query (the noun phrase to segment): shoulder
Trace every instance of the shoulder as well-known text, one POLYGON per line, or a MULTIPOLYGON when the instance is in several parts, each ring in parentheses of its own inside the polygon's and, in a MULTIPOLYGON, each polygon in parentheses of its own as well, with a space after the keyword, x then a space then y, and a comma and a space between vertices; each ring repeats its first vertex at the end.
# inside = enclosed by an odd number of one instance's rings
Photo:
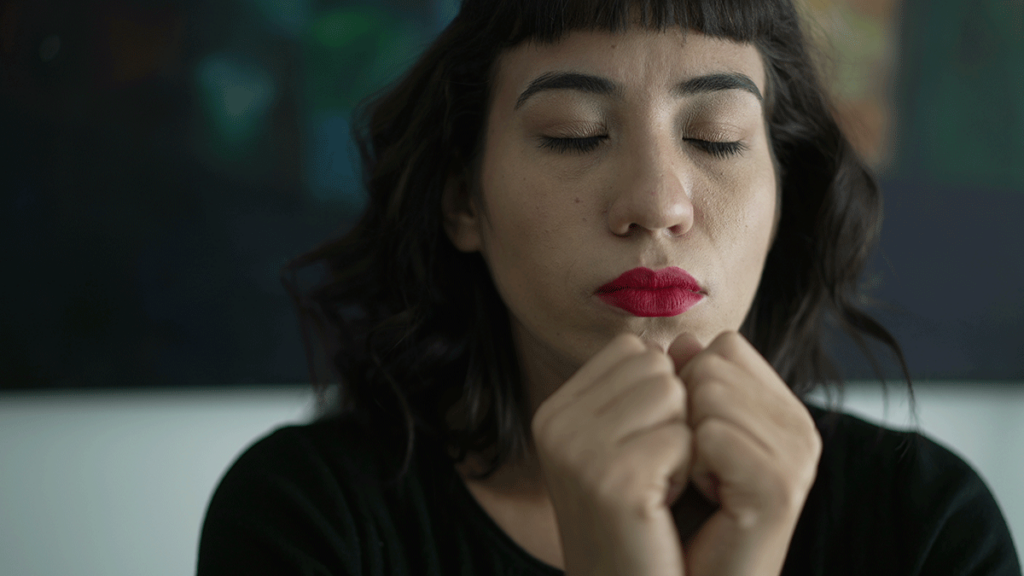
POLYGON ((882 496, 881 491, 894 491, 912 490, 919 495, 922 490, 935 493, 988 491, 983 481, 971 465, 953 451, 918 431, 892 429, 869 422, 857 416, 810 406, 810 410, 823 439, 822 471, 841 476, 852 482, 867 480, 877 489, 875 496, 882 496))
POLYGON ((823 462, 835 468, 854 475, 870 471, 879 479, 883 477, 902 483, 946 478, 949 482, 974 484, 981 481, 974 469, 954 452, 918 431, 893 429, 875 424, 850 414, 808 406, 823 439, 823 462))
POLYGON ((377 477, 384 468, 397 463, 398 458, 385 449, 370 430, 349 419, 334 417, 303 425, 291 425, 280 428, 256 441, 243 452, 225 474, 220 489, 242 482, 247 483, 253 477, 264 478, 269 477, 296 482, 317 479, 334 483, 357 483, 361 480, 377 477))
POLYGON ((282 573, 331 565, 331 573, 361 573, 367 542, 377 539, 365 529, 376 523, 374 519, 386 514, 389 506, 388 482, 398 470, 391 465, 398 459, 380 448, 372 435, 352 422, 337 417, 306 425, 281 428, 257 441, 243 452, 224 475, 209 504, 201 535, 198 568, 198 574, 247 573, 254 574, 282 573))
POLYGON ((1020 567, 1006 523, 992 494, 976 471, 953 451, 919 432, 886 428, 854 416, 809 406, 824 441, 817 479, 805 507, 803 540, 861 566, 863 573, 926 574, 1020 574, 1020 567), (810 532, 823 530, 827 536, 813 536, 810 532))
POLYGON ((402 455, 392 441, 382 441, 378 433, 339 417, 308 425, 284 427, 257 441, 242 454, 223 477, 210 502, 200 538, 197 575, 356 574, 374 576, 409 574, 548 574, 552 572, 516 547, 475 504, 456 472, 449 456, 436 442, 418 434, 414 454, 403 473, 402 455))

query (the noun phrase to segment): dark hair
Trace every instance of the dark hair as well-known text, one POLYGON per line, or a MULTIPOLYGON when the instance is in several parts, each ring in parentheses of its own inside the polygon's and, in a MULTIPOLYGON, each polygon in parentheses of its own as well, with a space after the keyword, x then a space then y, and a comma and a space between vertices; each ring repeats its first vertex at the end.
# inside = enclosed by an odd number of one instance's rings
POLYGON ((831 318, 871 356, 865 340, 873 337, 894 351, 906 375, 905 361, 894 337, 858 307, 858 279, 879 234, 882 201, 875 181, 838 127, 791 0, 465 0, 458 15, 400 81, 365 107, 355 123, 369 203, 361 219, 344 237, 327 242, 289 263, 286 273, 319 262, 327 272, 322 282, 304 293, 285 280, 298 305, 314 380, 324 384, 315 357, 321 349, 340 382, 336 409, 349 409, 403 449, 407 464, 417 434, 428 434, 452 449, 459 460, 472 451, 488 454, 491 469, 525 452, 528 428, 507 311, 479 254, 458 253, 443 232, 441 197, 448 178, 471 169, 479 155, 494 63, 501 52, 524 41, 554 42, 575 29, 623 31, 636 21, 655 31, 675 27, 755 45, 764 59, 768 79, 766 109, 771 145, 779 170, 781 217, 753 304, 741 330, 799 396, 826 382, 842 383, 825 349, 823 334, 831 318), (309 327, 313 325, 324 347, 316 349, 310 341, 309 327))

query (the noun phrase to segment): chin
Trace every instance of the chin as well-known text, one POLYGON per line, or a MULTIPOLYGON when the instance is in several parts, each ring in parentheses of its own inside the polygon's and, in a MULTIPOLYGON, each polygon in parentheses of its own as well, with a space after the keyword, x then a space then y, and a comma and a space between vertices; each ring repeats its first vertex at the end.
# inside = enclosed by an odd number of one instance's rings
POLYGON ((694 333, 700 341, 704 343, 703 335, 696 329, 679 322, 677 317, 669 318, 645 318, 645 325, 631 331, 647 344, 664 352, 668 349, 669 345, 681 334, 685 332, 694 333))

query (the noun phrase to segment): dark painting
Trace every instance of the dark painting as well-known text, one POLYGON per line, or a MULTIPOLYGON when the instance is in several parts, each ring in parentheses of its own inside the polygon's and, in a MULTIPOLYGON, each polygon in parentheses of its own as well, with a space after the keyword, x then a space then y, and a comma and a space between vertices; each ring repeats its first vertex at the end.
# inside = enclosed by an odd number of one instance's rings
MULTIPOLYGON (((363 205, 349 119, 355 106, 399 75, 455 13, 458 0, 316 1, 311 0, 161 1, 8 0, 0 5, 0 234, 4 273, 0 288, 0 389, 237 385, 309 381, 297 319, 279 276, 287 260, 349 227, 363 205)), ((1019 223, 1024 204, 1024 3, 1008 0, 807 1, 820 38, 834 55, 833 82, 841 115, 860 151, 877 167, 887 199, 881 246, 867 277, 875 315, 901 340, 915 379, 1024 381, 1024 234, 1019 223)), ((837 337, 836 350, 848 378, 872 378, 870 363, 849 343, 837 337)), ((883 357, 883 371, 892 376, 895 364, 883 357)))

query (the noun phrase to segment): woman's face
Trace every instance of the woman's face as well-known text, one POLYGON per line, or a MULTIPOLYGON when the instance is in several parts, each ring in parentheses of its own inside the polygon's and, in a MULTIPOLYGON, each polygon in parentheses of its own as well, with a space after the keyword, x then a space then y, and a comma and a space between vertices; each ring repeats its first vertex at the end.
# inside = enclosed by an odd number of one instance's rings
MULTIPOLYGON (((480 251, 508 308, 515 341, 528 374, 540 370, 560 379, 568 376, 619 332, 631 332, 664 349, 680 332, 689 331, 706 344, 723 330, 738 330, 752 302, 771 241, 776 217, 776 180, 764 118, 765 71, 758 51, 752 46, 676 31, 660 33, 634 28, 625 33, 575 32, 553 45, 527 43, 504 53, 497 63, 478 179, 479 194, 460 208, 447 199, 448 233, 459 250, 480 251), (640 267, 658 271, 677 266, 698 282, 699 288, 676 285, 665 293, 656 280, 630 279, 608 286, 627 271, 640 267)), ((678 272, 667 281, 678 284, 678 272)))

